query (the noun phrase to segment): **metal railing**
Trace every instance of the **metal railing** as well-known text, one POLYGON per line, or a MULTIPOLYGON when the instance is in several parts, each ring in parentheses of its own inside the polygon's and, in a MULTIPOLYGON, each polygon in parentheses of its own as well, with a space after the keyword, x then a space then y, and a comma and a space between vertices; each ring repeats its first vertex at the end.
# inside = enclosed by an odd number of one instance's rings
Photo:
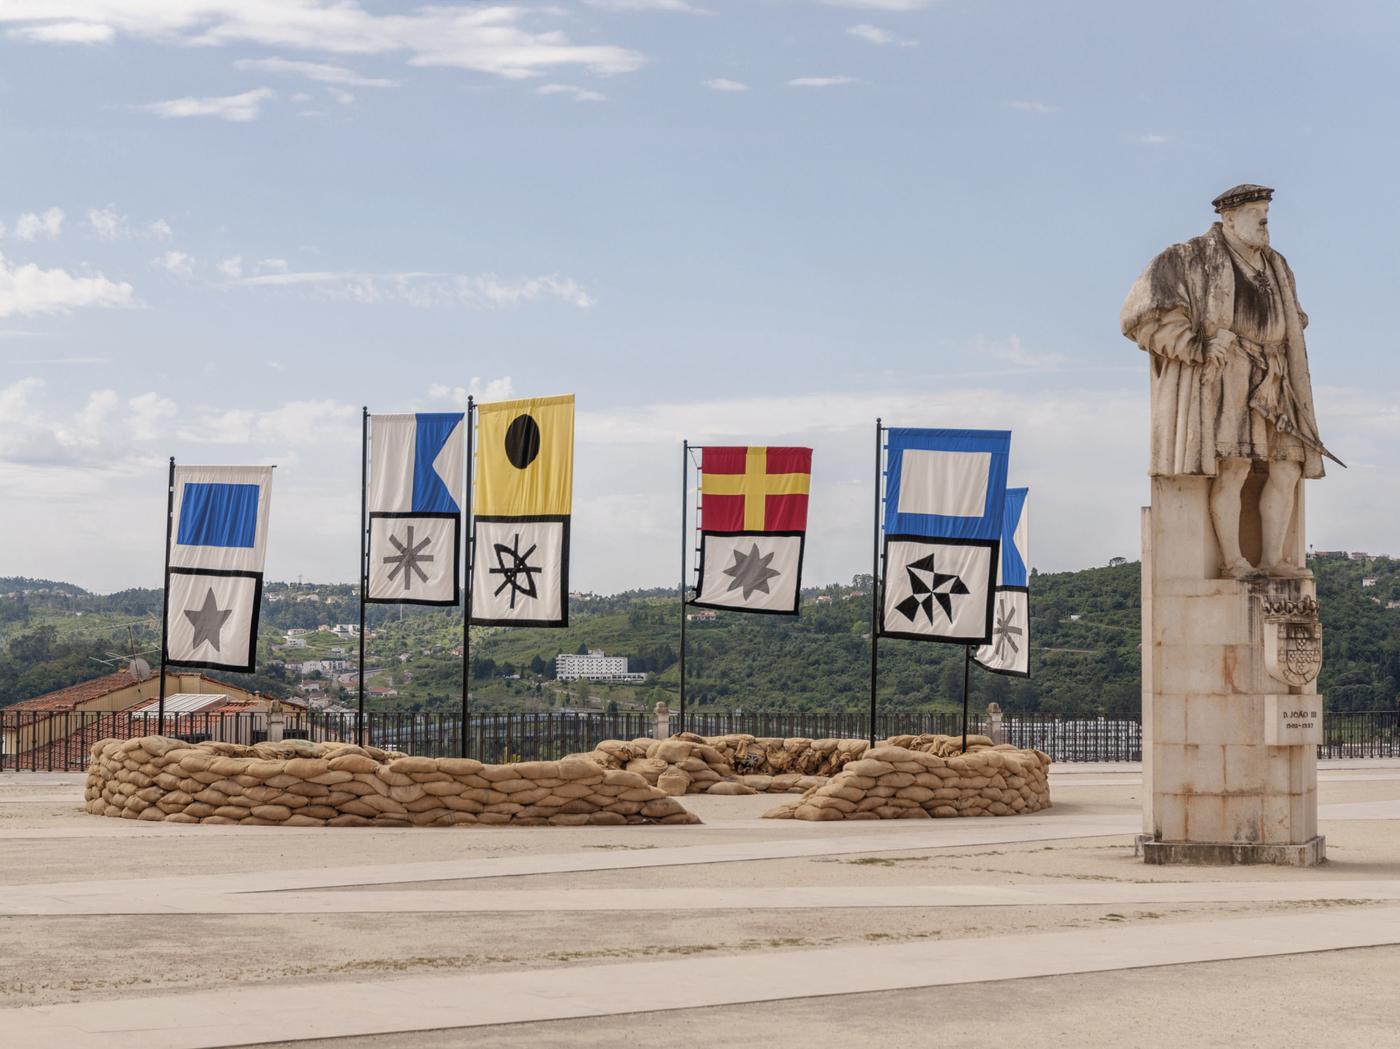
MULTIPOLYGON (((167 714, 162 725, 155 716, 129 712, 0 711, 0 771, 85 771, 94 741, 161 734, 197 742, 216 740, 246 745, 266 740, 268 716, 263 712, 167 714)), ((468 727, 467 754, 486 763, 552 759, 593 749, 600 740, 646 738, 655 732, 652 716, 640 713, 546 712, 473 716, 468 727)), ((362 727, 355 713, 293 712, 285 714, 283 739, 356 742, 361 727, 366 745, 424 756, 458 756, 461 752, 461 719, 453 714, 366 713, 362 727)), ((1041 749, 1057 762, 1117 762, 1142 760, 1142 731, 1137 720, 1098 718, 1078 719, 1008 715, 1001 721, 1004 740, 1017 746, 1041 749)), ((686 730, 705 736, 745 733, 760 737, 803 738, 869 738, 868 715, 861 713, 749 712, 720 714, 688 714, 686 730)), ((1400 758, 1400 711, 1327 714, 1324 723, 1324 742, 1317 747, 1319 758, 1400 758)), ((891 710, 876 717, 876 738, 923 733, 961 734, 958 714, 891 710)), ((968 724, 971 734, 988 734, 988 720, 977 716, 968 724)), ((671 731, 680 730, 673 715, 671 731)))

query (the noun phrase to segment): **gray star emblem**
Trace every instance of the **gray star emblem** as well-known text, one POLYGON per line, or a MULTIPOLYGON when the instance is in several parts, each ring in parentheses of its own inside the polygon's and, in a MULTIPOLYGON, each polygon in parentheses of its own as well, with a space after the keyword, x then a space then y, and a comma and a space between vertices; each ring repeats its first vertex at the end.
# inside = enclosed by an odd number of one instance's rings
POLYGON ((722 573, 733 577, 726 592, 742 588, 742 596, 746 600, 756 591, 770 593, 768 580, 782 574, 768 566, 776 553, 771 552, 765 555, 760 555, 756 544, 751 544, 751 550, 747 555, 738 549, 734 549, 734 563, 722 573))
POLYGON ((389 535, 389 541, 400 553, 383 557, 383 563, 395 565, 386 578, 392 582, 402 571, 402 589, 406 591, 411 589, 413 575, 416 574, 422 582, 427 582, 429 577, 420 566, 421 563, 432 563, 435 559, 434 555, 422 553, 430 544, 431 538, 425 538, 420 542, 415 544, 415 526, 407 525, 406 544, 393 535, 389 535))
POLYGON ((185 610, 184 614, 193 627, 193 638, 192 647, 197 648, 203 643, 207 641, 216 652, 220 651, 222 626, 232 614, 232 609, 224 610, 218 608, 212 589, 208 588, 202 608, 195 610, 185 610))

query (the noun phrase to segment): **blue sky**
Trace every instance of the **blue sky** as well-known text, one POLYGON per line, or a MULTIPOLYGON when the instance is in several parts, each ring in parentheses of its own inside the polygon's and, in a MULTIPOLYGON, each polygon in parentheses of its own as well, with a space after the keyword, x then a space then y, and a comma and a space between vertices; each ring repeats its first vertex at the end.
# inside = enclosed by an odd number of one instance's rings
POLYGON ((868 567, 871 424, 1013 428, 1012 481, 1032 486, 1032 563, 1053 571, 1137 554, 1139 506, 1147 500, 1145 359, 1117 330, 1122 295, 1155 251, 1207 228, 1214 194, 1242 180, 1275 185, 1272 236, 1299 276, 1323 438, 1353 467, 1310 487, 1310 540, 1320 548, 1392 550, 1400 428, 1392 325, 1400 219, 1389 189, 1400 122, 1399 11, 1390 3, 1066 3, 891 0, 633 0, 511 5, 118 0, 0 0, 0 538, 7 553, 0 571, 62 578, 103 590, 160 580, 164 460, 278 463, 268 564, 273 578, 352 579, 358 507, 359 410, 445 409, 466 395, 578 394, 574 583, 598 591, 669 583, 675 575, 679 440, 811 444, 816 450, 808 581, 844 580, 868 567))

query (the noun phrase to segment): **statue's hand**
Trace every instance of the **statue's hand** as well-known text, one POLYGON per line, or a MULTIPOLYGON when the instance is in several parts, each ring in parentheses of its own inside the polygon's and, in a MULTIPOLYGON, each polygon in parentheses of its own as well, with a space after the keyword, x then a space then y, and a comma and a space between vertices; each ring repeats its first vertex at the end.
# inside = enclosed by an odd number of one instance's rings
POLYGON ((1205 368, 1208 376, 1212 377, 1222 369, 1228 358, 1230 351, 1235 347, 1236 339, 1235 334, 1227 329, 1221 329, 1212 336, 1205 348, 1205 368))

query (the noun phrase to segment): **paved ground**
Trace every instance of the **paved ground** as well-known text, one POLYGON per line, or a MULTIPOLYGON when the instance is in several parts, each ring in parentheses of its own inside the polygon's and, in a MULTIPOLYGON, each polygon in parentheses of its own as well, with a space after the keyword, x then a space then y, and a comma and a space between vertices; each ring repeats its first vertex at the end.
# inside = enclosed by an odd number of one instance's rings
POLYGON ((1389 974, 1400 959, 1400 761, 1324 765, 1319 789, 1331 863, 1316 869, 1146 867, 1132 857, 1141 777, 1126 766, 1058 767, 1052 774, 1053 810, 1023 818, 840 824, 758 820, 775 798, 687 798, 705 826, 621 828, 304 829, 166 826, 89 817, 80 811, 80 776, 0 775, 0 1044, 39 1048, 277 1045, 364 1047, 676 1045, 684 1039, 803 1044, 981 1046, 998 1036, 1048 1045, 1247 1045, 1312 1037, 1340 1046, 1390 1044, 1400 1011, 1389 974))

